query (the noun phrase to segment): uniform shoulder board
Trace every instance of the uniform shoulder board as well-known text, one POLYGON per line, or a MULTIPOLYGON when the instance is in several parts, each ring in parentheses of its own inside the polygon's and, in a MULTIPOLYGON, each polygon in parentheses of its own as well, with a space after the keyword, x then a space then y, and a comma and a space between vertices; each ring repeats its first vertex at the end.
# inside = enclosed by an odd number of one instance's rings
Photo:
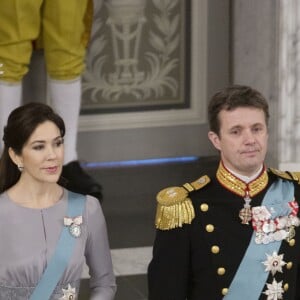
POLYGON ((273 168, 269 168, 270 172, 284 179, 296 181, 300 184, 300 172, 296 172, 282 171, 273 168))
POLYGON ((194 218, 195 214, 193 206, 191 201, 189 197, 188 198, 190 192, 200 189, 206 185, 210 182, 210 178, 206 175, 199 177, 196 181, 190 183, 186 183, 180 187, 169 187, 162 190, 157 194, 157 207, 155 223, 157 229, 166 230, 173 229, 177 227, 181 227, 185 224, 190 224, 194 218))

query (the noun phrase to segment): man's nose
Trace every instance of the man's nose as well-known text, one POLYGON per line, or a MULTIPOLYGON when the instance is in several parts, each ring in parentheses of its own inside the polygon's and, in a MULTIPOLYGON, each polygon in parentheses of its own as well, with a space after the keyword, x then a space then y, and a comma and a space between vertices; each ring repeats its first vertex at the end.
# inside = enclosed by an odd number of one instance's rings
POLYGON ((250 130, 248 130, 244 132, 244 139, 245 143, 249 144, 249 143, 251 144, 255 142, 255 138, 254 133, 250 130))

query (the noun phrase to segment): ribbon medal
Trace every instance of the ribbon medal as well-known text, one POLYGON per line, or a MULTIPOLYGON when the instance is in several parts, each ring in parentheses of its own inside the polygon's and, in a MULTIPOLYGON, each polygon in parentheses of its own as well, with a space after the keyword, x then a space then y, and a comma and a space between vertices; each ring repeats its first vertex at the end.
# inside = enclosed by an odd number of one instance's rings
POLYGON ((252 207, 252 222, 253 228, 256 233, 255 242, 258 244, 268 244, 275 241, 287 240, 288 241, 292 239, 295 235, 295 227, 298 227, 300 224, 300 220, 297 216, 298 210, 298 205, 296 201, 287 202, 287 205, 283 205, 268 207, 264 206, 252 207))

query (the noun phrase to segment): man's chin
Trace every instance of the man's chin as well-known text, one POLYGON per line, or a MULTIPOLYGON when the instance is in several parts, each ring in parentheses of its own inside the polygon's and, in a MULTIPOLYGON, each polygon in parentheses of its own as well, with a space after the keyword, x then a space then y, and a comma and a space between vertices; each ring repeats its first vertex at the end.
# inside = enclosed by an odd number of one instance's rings
POLYGON ((256 172, 260 169, 263 163, 264 162, 258 161, 254 162, 247 162, 249 163, 245 162, 243 165, 243 168, 245 172, 254 174, 256 172))

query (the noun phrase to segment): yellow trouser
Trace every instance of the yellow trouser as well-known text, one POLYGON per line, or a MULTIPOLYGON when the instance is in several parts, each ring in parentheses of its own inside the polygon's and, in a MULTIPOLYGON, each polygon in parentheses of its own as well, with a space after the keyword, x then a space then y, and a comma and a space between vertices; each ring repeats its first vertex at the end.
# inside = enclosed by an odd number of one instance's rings
POLYGON ((87 7, 88 0, 0 0, 0 81, 16 82, 20 82, 28 70, 33 47, 32 43, 40 37, 43 45, 45 56, 47 71, 50 77, 54 79, 63 80, 73 79, 81 74, 84 68, 84 60, 86 43, 85 28, 84 20, 87 7))

